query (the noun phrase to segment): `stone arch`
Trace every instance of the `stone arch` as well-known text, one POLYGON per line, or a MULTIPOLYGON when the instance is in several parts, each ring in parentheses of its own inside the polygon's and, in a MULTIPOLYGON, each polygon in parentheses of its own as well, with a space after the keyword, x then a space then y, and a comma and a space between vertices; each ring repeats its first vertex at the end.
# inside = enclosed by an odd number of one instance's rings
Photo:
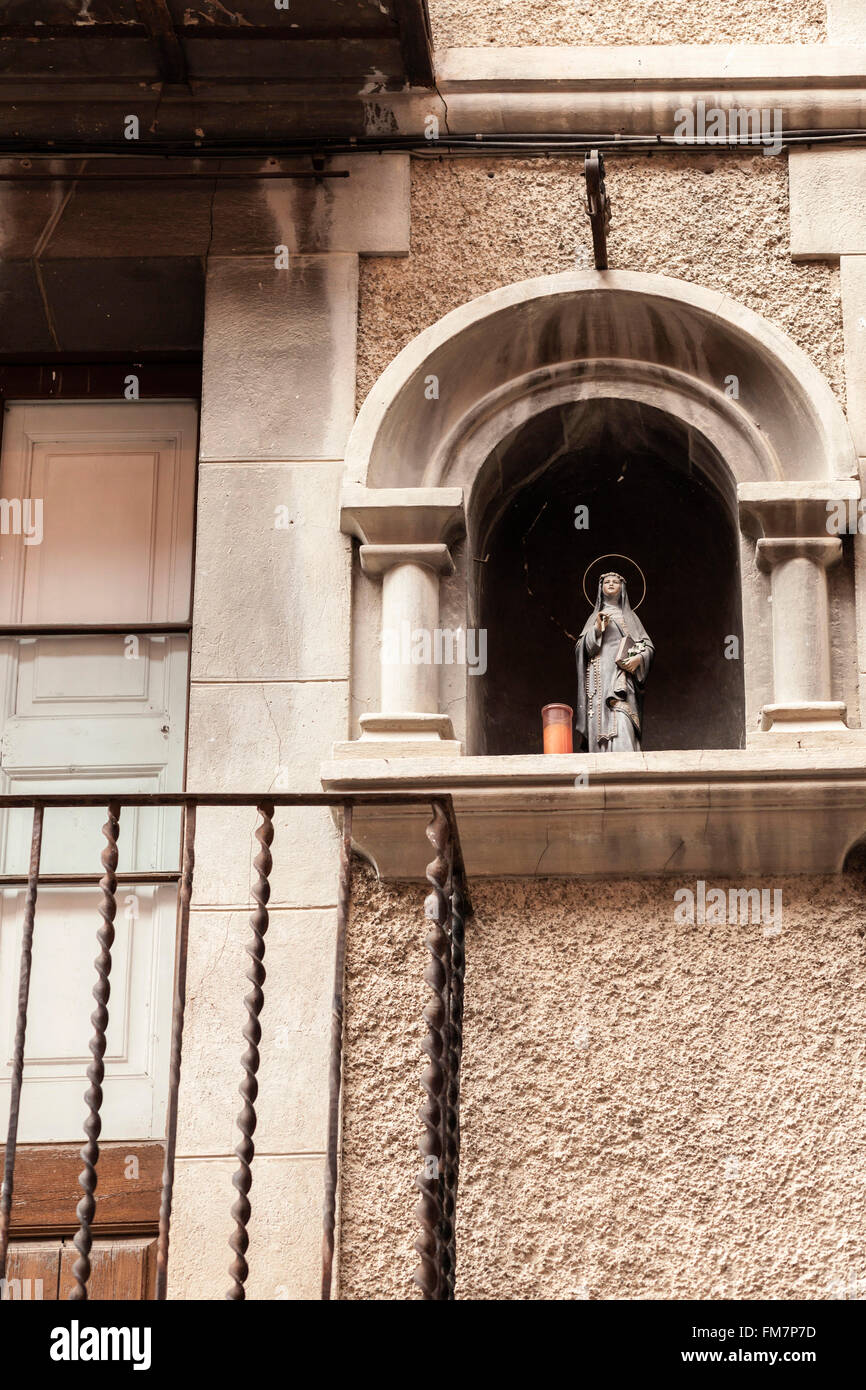
POLYGON ((844 415, 828 383, 808 357, 782 331, 724 294, 666 277, 630 271, 586 271, 541 277, 503 287, 457 308, 411 341, 380 376, 362 407, 346 448, 346 479, 368 487, 471 487, 483 461, 473 442, 499 425, 505 431, 514 412, 539 409, 558 391, 600 394, 616 389, 639 394, 689 420, 721 448, 736 484, 761 481, 823 481, 856 477, 856 455, 844 415), (434 378, 439 398, 430 398, 430 379, 434 378))

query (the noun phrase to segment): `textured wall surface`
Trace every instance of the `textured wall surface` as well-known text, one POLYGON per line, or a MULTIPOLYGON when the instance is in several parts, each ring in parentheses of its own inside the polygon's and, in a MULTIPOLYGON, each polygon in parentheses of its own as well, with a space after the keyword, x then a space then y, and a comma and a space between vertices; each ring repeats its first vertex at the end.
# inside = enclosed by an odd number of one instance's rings
POLYGON ((424 1027, 421 1013, 428 993, 422 977, 425 964, 422 885, 378 884, 372 870, 355 860, 352 920, 347 938, 343 1104, 343 1163, 341 1179, 340 1296, 344 1298, 403 1298, 412 1296, 412 1273, 418 1261, 412 1247, 415 1236, 413 1210, 419 1196, 412 1185, 418 1171, 416 1111, 423 1095, 418 1084, 424 1027))
MULTIPOLYGON (((792 263, 789 252, 788 175, 785 157, 708 155, 612 156, 607 160, 607 183, 614 210, 608 250, 611 268, 661 273, 725 292, 784 329, 827 376, 842 400, 844 360, 839 270, 824 263, 792 263)), ((382 370, 405 344, 446 312, 483 293, 519 279, 592 266, 590 226, 584 210, 583 166, 579 160, 502 161, 490 158, 443 162, 414 160, 412 167, 411 253, 407 259, 362 259, 360 277, 358 386, 360 403, 382 370)))
MULTIPOLYGON (((466 1298, 861 1298, 866 1290, 866 1098, 862 1080, 866 1058, 866 894, 861 881, 847 877, 766 881, 783 892, 781 934, 759 924, 690 926, 673 921, 675 880, 599 882, 558 880, 475 882, 476 916, 468 931, 458 1297, 466 1298)), ((349 947, 343 1196, 342 1297, 412 1297, 417 1119, 424 953, 421 885, 380 885, 363 869, 358 875, 349 947)))
POLYGON ((627 5, 618 0, 470 0, 428 0, 435 44, 440 47, 680 43, 805 43, 822 41, 826 34, 826 8, 824 0, 720 0, 709 6, 702 0, 631 0, 627 5))

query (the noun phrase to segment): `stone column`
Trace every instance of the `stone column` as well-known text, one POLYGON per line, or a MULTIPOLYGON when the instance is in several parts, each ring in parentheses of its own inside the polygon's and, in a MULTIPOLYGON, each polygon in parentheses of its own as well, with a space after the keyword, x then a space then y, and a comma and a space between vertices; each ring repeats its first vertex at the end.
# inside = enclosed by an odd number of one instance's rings
POLYGON ((436 634, 439 624, 439 574, 454 572, 448 546, 440 544, 409 544, 401 546, 363 545, 359 553, 363 572, 382 576, 382 599, 380 712, 361 716, 362 741, 372 737, 398 743, 430 739, 454 739, 450 717, 439 714, 438 666, 436 662, 436 634))
POLYGON ((791 731, 845 728, 846 704, 832 699, 832 677, 827 569, 841 560, 842 549, 839 537, 820 537, 764 538, 757 541, 757 561, 759 569, 770 574, 773 614, 774 701, 763 708, 762 728, 769 731, 780 726, 791 731))
POLYGON ((755 540, 754 562, 757 570, 769 576, 772 618, 770 635, 753 583, 744 594, 744 632, 747 648, 760 659, 751 668, 759 671, 758 705, 762 733, 846 733, 847 704, 840 696, 843 673, 834 669, 830 619, 830 599, 827 572, 842 559, 839 517, 846 517, 859 498, 859 485, 853 478, 820 482, 780 481, 741 484, 737 490, 743 535, 755 540), (772 675, 764 656, 771 635, 772 675), (747 624, 747 607, 752 619, 747 624))
POLYGON ((455 740, 451 718, 439 710, 439 666, 443 658, 439 595, 440 576, 455 572, 446 538, 458 534, 463 525, 462 493, 460 489, 370 489, 345 487, 341 514, 343 530, 362 539, 360 562, 362 573, 375 579, 381 576, 381 619, 377 635, 370 624, 369 640, 380 642, 380 671, 377 709, 360 715, 361 738, 334 748, 335 756, 414 755, 445 754, 460 755, 461 743, 455 740))

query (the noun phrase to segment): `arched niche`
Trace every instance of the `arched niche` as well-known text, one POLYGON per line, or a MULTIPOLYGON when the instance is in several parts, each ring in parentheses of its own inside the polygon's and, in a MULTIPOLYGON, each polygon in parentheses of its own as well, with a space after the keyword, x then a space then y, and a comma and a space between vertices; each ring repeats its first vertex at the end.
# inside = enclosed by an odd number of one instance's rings
POLYGON ((468 680, 466 742, 469 753, 498 755, 542 752, 540 708, 551 700, 574 704, 576 679, 574 645, 589 608, 581 588, 584 570, 606 548, 635 557, 646 574, 648 590, 640 613, 657 647, 642 737, 643 750, 742 747, 745 727, 739 541, 735 492, 722 463, 705 440, 675 416, 638 401, 600 396, 550 407, 520 424, 494 449, 476 482, 468 525, 468 549, 476 559, 465 569, 472 624, 487 631, 488 666, 484 678, 468 680))
MULTIPOLYGON (((707 727, 705 747, 737 747, 762 731, 841 731, 857 685, 848 657, 854 646, 851 546, 842 565, 843 541, 826 533, 827 501, 859 496, 854 449, 841 407, 815 365, 781 331, 724 295, 663 277, 616 271, 563 274, 506 286, 452 312, 409 344, 379 378, 360 412, 347 447, 342 525, 362 541, 353 616, 353 693, 362 743, 412 753, 444 739, 448 751, 484 752, 484 699, 464 667, 377 673, 378 638, 396 624, 477 628, 481 622, 480 550, 506 494, 527 493, 554 464, 540 441, 552 420, 560 431, 604 431, 605 415, 616 448, 643 432, 649 441, 641 464, 646 478, 680 479, 726 526, 727 580, 740 586, 739 604, 726 600, 712 621, 743 635, 742 676, 727 672, 729 711, 741 698, 734 685, 746 687, 741 727, 707 727), (832 642, 830 611, 839 618, 832 642)), ((593 538, 595 552, 625 549, 599 530, 593 538)), ((705 686, 713 684, 705 655, 695 670, 705 686)), ((655 595, 666 596, 655 557, 655 595)), ((682 747, 702 745, 691 728, 682 747)), ((672 747, 669 730, 660 745, 672 747)))

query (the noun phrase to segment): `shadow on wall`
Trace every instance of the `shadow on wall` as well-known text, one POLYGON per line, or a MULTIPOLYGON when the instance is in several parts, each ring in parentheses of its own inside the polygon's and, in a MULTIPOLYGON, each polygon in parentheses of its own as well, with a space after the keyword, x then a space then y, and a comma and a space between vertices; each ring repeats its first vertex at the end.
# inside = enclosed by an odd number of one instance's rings
POLYGON ((742 747, 745 739, 738 537, 731 504, 707 474, 725 474, 681 422, 653 408, 622 400, 597 401, 544 411, 506 439, 489 462, 492 482, 474 538, 475 613, 488 634, 487 676, 469 681, 471 751, 477 754, 541 753, 541 707, 553 701, 575 704, 576 682, 574 646, 590 609, 581 589, 587 564, 606 551, 632 556, 647 575, 647 596, 639 614, 657 649, 645 704, 644 750, 742 747))

